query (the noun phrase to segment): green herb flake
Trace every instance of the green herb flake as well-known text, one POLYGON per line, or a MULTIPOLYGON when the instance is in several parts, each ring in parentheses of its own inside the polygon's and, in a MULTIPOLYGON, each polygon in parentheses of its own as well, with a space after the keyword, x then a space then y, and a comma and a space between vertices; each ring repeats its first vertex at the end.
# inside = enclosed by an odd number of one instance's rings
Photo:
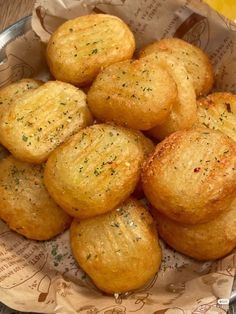
POLYGON ((115 222, 110 225, 113 227, 119 228, 119 226, 120 226, 118 222, 115 222))
POLYGON ((28 141, 28 137, 24 135, 22 135, 22 139, 25 143, 26 142, 28 141))
POLYGON ((94 175, 97 176, 98 176, 102 173, 101 172, 100 170, 96 168, 94 171, 94 175))
POLYGON ((90 55, 95 54, 97 54, 98 50, 96 47, 95 49, 93 49, 90 55))

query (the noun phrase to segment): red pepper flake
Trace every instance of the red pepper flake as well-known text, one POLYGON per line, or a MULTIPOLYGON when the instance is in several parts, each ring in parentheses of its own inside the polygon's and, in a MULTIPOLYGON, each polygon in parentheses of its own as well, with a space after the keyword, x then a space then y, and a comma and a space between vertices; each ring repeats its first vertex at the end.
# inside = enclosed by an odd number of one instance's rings
POLYGON ((201 168, 199 167, 195 168, 194 169, 195 174, 196 173, 200 171, 201 168))

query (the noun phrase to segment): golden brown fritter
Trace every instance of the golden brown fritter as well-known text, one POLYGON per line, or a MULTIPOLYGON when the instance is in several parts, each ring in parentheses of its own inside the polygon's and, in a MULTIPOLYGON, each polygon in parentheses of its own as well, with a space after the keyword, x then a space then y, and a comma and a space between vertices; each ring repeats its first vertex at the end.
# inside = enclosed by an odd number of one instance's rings
POLYGON ((30 239, 39 240, 47 240, 52 238, 65 230, 70 225, 71 219, 52 199, 49 195, 43 183, 43 165, 34 165, 16 160, 13 156, 10 156, 0 161, 0 218, 2 219, 8 224, 9 228, 30 239))
POLYGON ((111 212, 95 217, 80 221, 74 220, 71 227, 71 245, 73 254, 75 258, 84 271, 91 277, 97 287, 108 293, 114 293, 125 292, 142 287, 158 271, 161 261, 161 250, 158 242, 158 238, 154 222, 147 209, 134 199, 129 199, 111 212))
POLYGON ((119 61, 131 58, 135 49, 135 42, 133 34, 125 23, 116 16, 100 14, 91 14, 93 15, 82 16, 68 21, 63 24, 55 31, 51 37, 47 47, 47 58, 50 70, 56 79, 74 84, 79 86, 91 83, 102 68, 119 61))
POLYGON ((143 188, 146 196, 155 208, 170 218, 182 223, 194 224, 208 221, 227 211, 231 203, 235 197, 236 189, 236 143, 223 134, 209 129, 200 128, 186 131, 179 131, 173 134, 157 145, 155 151, 144 164, 142 175, 143 188))

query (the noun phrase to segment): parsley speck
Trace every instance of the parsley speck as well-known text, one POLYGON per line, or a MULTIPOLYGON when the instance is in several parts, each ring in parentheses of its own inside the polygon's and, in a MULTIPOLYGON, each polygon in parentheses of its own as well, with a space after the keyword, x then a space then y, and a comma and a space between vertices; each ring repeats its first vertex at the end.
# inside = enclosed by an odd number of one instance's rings
POLYGON ((25 143, 26 141, 27 143, 28 137, 23 134, 22 137, 22 139, 25 143))
POLYGON ((90 55, 95 54, 97 54, 98 50, 96 47, 95 49, 93 49, 90 55))

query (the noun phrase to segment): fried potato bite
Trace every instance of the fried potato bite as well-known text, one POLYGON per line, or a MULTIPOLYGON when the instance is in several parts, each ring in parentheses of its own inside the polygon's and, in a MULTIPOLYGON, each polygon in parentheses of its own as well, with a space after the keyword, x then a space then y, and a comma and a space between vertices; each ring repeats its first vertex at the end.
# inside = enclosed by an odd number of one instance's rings
POLYGON ((86 95, 81 91, 75 87, 69 84, 57 81, 50 81, 34 90, 29 91, 17 99, 12 101, 11 105, 5 111, 0 122, 0 142, 18 159, 33 163, 41 163, 47 159, 49 154, 60 144, 66 140, 74 133, 75 133, 92 122, 92 118, 86 103, 86 95))
POLYGON ((164 123, 155 127, 149 131, 150 135, 159 140, 161 140, 168 136, 172 133, 179 130, 191 128, 196 121, 197 113, 196 94, 194 89, 192 80, 185 68, 181 63, 178 63, 178 59, 169 52, 161 52, 151 54, 142 59, 148 60, 157 66, 161 66, 165 68, 175 81, 177 88, 178 95, 169 115, 164 123))
POLYGON ((145 154, 143 146, 144 136, 139 132, 126 129, 121 127, 103 124, 98 124, 87 128, 74 135, 69 141, 59 147, 50 155, 45 168, 45 174, 44 178, 47 189, 56 202, 72 216, 82 219, 98 215, 110 211, 127 198, 134 190, 140 176, 141 169, 141 165, 145 158, 145 154))
POLYGON ((158 270, 161 262, 161 249, 158 242, 158 238, 154 222, 146 208, 134 199, 128 199, 127 201, 111 212, 95 217, 81 221, 74 220, 71 226, 71 246, 74 257, 82 268, 92 279, 97 287, 107 293, 122 293, 142 287, 147 281, 151 279, 158 270))
POLYGON ((135 40, 133 35, 129 28, 122 20, 115 16, 103 14, 96 14, 92 15, 82 16, 64 23, 54 32, 49 41, 47 48, 47 58, 50 70, 56 79, 78 85, 85 85, 92 82, 96 75, 100 72, 101 68, 122 60, 130 59, 135 49, 135 40))
POLYGON ((236 194, 236 143, 223 134, 209 129, 200 128, 187 131, 179 131, 173 134, 157 145, 155 151, 144 164, 142 175, 143 188, 146 196, 155 208, 170 218, 181 223, 194 224, 206 222, 216 217, 220 214, 227 211, 236 194))
POLYGON ((43 165, 33 165, 16 160, 13 156, 10 156, 0 161, 0 218, 8 224, 9 228, 30 239, 37 240, 48 240, 62 232, 70 225, 71 219, 50 197, 43 183, 43 165))
POLYGON ((206 223, 193 225, 180 224, 155 211, 155 217, 157 221, 158 231, 161 237, 172 247, 176 250, 193 258, 204 261, 205 260, 214 260, 223 257, 232 251, 236 246, 236 201, 234 200, 230 207, 230 209, 216 218, 206 223))
POLYGON ((214 93, 204 98, 199 99, 197 104, 198 106, 197 115, 198 113, 198 120, 195 126, 204 126, 211 129, 220 131, 236 141, 236 95, 230 93, 222 92, 217 92, 219 93, 214 93))
POLYGON ((12 102, 13 101, 17 99, 29 91, 30 91, 39 87, 42 83, 41 81, 28 78, 29 79, 23 79, 15 82, 9 85, 0 88, 0 118, 2 114, 12 102))
POLYGON ((143 130, 147 130, 165 121, 169 114, 173 103, 176 99, 177 93, 175 82, 165 69, 159 67, 145 59, 137 60, 132 60, 120 62, 112 65, 106 68, 97 76, 88 93, 88 105, 95 117, 103 121, 111 121, 134 129, 143 130))
POLYGON ((168 38, 157 41, 143 48, 140 53, 140 57, 144 57, 152 53, 157 53, 161 51, 168 52, 175 56, 178 60, 178 62, 183 64, 191 77, 192 77, 193 83, 197 96, 204 95, 208 94, 212 88, 214 81, 214 77, 213 70, 212 66, 208 57, 202 50, 195 46, 189 43, 177 38, 168 38))

